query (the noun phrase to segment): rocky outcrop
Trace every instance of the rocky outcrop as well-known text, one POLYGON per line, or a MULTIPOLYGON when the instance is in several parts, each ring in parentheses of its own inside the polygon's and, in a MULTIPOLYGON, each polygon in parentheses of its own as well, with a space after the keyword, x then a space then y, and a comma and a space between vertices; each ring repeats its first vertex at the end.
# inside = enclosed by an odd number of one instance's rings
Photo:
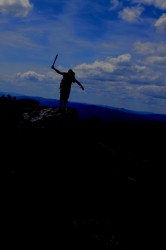
POLYGON ((64 110, 57 107, 36 107, 38 108, 31 110, 29 113, 28 111, 23 113, 23 122, 24 126, 25 124, 31 127, 38 128, 50 128, 56 126, 60 126, 64 124, 65 123, 70 124, 74 124, 78 122, 79 121, 79 117, 77 112, 76 109, 72 108, 71 108, 64 110))

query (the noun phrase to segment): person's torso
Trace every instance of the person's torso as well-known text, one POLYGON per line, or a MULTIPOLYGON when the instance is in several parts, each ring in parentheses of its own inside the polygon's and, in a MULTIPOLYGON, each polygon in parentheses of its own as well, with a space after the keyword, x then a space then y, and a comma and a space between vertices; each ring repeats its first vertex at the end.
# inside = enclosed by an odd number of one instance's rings
POLYGON ((64 73, 63 76, 61 83, 61 87, 62 86, 66 87, 65 86, 68 88, 70 88, 73 82, 75 82, 75 78, 74 77, 69 75, 68 73, 64 73))

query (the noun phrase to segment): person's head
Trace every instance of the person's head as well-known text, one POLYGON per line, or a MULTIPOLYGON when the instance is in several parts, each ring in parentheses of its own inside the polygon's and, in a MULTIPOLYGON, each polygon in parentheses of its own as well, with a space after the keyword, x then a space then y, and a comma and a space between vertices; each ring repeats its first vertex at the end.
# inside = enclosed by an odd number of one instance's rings
POLYGON ((75 76, 75 72, 71 69, 69 69, 68 72, 69 75, 74 76, 75 76))

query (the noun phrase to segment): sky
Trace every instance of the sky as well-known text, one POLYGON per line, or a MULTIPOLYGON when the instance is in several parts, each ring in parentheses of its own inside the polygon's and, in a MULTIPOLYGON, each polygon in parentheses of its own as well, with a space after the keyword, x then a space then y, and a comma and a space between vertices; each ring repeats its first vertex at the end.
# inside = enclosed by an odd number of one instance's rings
POLYGON ((166 114, 166 79, 165 75, 166 69, 166 0, 0 0, 0 92, 15 93, 31 96, 35 96, 53 99, 59 99, 59 85, 62 77, 54 71, 51 67, 55 57, 58 54, 55 67, 64 72, 73 69, 76 75, 76 79, 85 87, 84 92, 77 84, 73 84, 69 100, 69 102, 77 102, 81 103, 94 104, 143 112, 149 112, 162 114, 166 114))

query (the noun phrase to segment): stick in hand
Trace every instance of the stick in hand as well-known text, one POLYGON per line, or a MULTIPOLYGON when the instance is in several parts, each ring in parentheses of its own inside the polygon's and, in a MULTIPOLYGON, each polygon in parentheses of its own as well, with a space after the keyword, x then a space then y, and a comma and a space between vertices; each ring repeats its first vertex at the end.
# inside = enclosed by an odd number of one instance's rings
POLYGON ((58 56, 58 53, 55 57, 54 61, 52 65, 53 68, 54 66, 54 65, 58 56))

